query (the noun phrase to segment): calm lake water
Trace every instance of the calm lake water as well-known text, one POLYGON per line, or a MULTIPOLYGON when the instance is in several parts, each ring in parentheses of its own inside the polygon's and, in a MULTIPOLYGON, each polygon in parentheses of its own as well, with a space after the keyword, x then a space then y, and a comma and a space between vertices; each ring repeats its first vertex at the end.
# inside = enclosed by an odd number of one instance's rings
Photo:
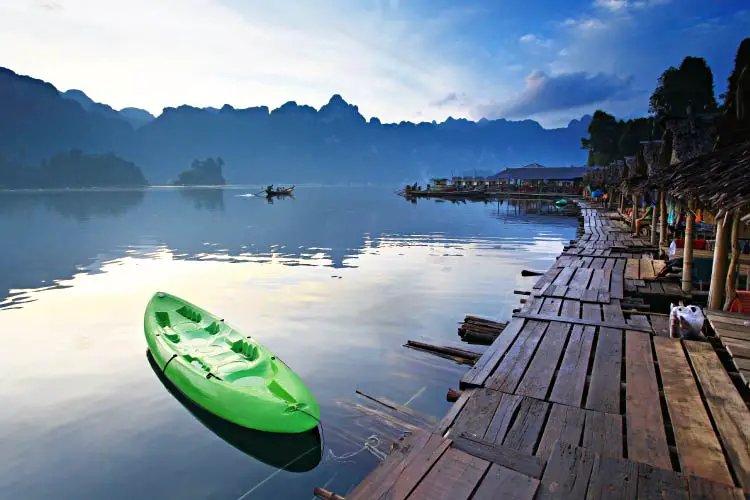
POLYGON ((358 413, 356 389, 404 404, 425 415, 439 418, 447 411, 446 390, 456 386, 466 367, 402 347, 407 339, 461 346, 456 324, 468 313, 506 321, 519 300, 512 290, 531 287, 534 278, 521 278, 520 269, 546 269, 577 230, 577 219, 553 213, 554 208, 516 202, 456 204, 422 200, 413 205, 383 188, 298 188, 296 198, 267 203, 264 198, 239 196, 255 188, 214 190, 157 189, 120 192, 0 193, 0 333, 5 341, 0 351, 3 381, 0 387, 0 498, 223 499, 256 498, 312 498, 312 487, 325 485, 343 496, 378 463, 374 454, 364 451, 350 458, 378 428, 358 413), (309 441, 292 444, 230 429, 182 402, 158 378, 148 362, 142 324, 145 304, 157 289, 173 293, 215 312, 234 326, 253 335, 283 359, 306 382, 321 404, 324 448, 319 462, 309 454, 297 471, 277 468, 308 450, 309 441))

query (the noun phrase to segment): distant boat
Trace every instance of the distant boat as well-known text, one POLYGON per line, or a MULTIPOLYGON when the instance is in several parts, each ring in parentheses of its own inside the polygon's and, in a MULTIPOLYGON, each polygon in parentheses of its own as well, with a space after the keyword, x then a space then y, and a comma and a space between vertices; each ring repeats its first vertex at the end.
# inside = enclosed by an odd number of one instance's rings
POLYGON ((295 186, 287 187, 282 186, 275 188, 271 185, 268 185, 264 191, 267 197, 280 196, 287 196, 292 195, 295 186))

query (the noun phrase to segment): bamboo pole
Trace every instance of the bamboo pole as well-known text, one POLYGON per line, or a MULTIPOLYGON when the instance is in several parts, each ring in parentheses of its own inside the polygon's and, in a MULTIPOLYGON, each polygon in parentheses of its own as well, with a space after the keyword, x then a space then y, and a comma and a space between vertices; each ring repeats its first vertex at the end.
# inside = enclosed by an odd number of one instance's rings
POLYGON ((736 211, 733 217, 730 241, 731 241, 731 260, 728 269, 726 279, 726 286, 724 308, 725 311, 729 311, 736 295, 737 283, 736 277, 740 252, 739 240, 740 222, 740 213, 736 211))
POLYGON ((683 292, 690 293, 692 286, 692 275, 693 253, 693 244, 695 228, 695 205, 692 199, 688 204, 688 205, 684 243, 683 260, 682 279, 681 287, 683 292))
MULTIPOLYGON (((652 246, 656 246, 657 242, 657 226, 658 216, 660 208, 660 203, 654 203, 654 208, 652 212, 652 218, 650 228, 651 232, 650 233, 650 242, 652 246)), ((660 252, 657 252, 657 258, 658 256, 660 252)), ((658 198, 655 199, 658 200, 658 198)))
POLYGON ((667 240, 668 242, 667 233, 667 218, 668 216, 666 204, 666 193, 662 191, 660 194, 660 219, 659 217, 660 229, 659 231, 660 235, 660 239, 659 243, 660 247, 667 247, 667 240))
POLYGON ((721 309, 723 305, 723 296, 726 283, 728 258, 728 251, 730 231, 728 220, 731 216, 727 213, 723 222, 718 220, 717 221, 716 243, 714 249, 712 272, 708 300, 708 307, 711 309, 721 309))
POLYGON ((632 202, 633 208, 631 216, 631 231, 635 232, 635 224, 636 220, 638 217, 638 197, 635 193, 632 196, 632 202))

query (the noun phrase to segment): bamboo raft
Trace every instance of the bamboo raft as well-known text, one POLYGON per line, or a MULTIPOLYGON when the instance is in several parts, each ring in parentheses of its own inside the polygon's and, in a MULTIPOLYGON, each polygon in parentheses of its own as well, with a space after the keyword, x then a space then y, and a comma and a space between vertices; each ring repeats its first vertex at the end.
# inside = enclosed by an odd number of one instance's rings
MULTIPOLYGON (((457 402, 436 425, 421 428, 394 443, 389 457, 346 496, 346 500, 371 499, 589 499, 743 499, 750 491, 750 409, 733 374, 720 359, 729 353, 712 343, 669 338, 666 316, 641 312, 625 284, 636 271, 630 259, 638 259, 638 279, 657 272, 653 262, 643 264, 647 243, 626 233, 627 227, 606 211, 582 207, 583 234, 535 283, 520 311, 497 334, 487 350, 462 377, 459 390, 448 393, 457 402)), ((750 327, 724 319, 735 328, 720 341, 737 350, 737 336, 750 338, 750 327)), ((462 329, 484 328, 483 320, 466 317, 462 329)), ((341 493, 317 490, 318 497, 342 500, 341 493)))

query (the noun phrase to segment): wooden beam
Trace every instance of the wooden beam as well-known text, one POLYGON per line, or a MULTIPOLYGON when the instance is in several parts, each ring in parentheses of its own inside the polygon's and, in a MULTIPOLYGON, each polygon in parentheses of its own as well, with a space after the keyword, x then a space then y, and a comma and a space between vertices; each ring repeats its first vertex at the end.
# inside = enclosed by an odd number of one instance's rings
MULTIPOLYGON (((728 223, 731 216, 727 214, 723 222, 717 219, 716 230, 716 241, 714 249, 712 273, 708 299, 708 307, 712 309, 721 309, 724 303, 723 298, 726 281, 728 258, 729 239, 731 230, 728 223)), ((685 270, 685 265, 683 265, 683 274, 685 270)))
POLYGON ((659 231, 660 235, 660 247, 666 247, 668 239, 667 234, 667 218, 668 216, 666 202, 666 194, 663 190, 660 194, 660 219, 659 217, 660 229, 659 231))
POLYGON ((734 215, 733 219, 730 239, 731 243, 731 260, 727 271, 724 310, 729 311, 736 296, 737 282, 736 275, 740 253, 739 237, 740 225, 740 214, 738 210, 734 215))
POLYGON ((627 330, 639 331, 649 333, 655 333, 649 324, 649 326, 628 324, 619 322, 611 321, 591 320, 565 317, 552 315, 542 314, 516 313, 513 318, 521 318, 540 321, 558 322, 575 324, 627 330))

